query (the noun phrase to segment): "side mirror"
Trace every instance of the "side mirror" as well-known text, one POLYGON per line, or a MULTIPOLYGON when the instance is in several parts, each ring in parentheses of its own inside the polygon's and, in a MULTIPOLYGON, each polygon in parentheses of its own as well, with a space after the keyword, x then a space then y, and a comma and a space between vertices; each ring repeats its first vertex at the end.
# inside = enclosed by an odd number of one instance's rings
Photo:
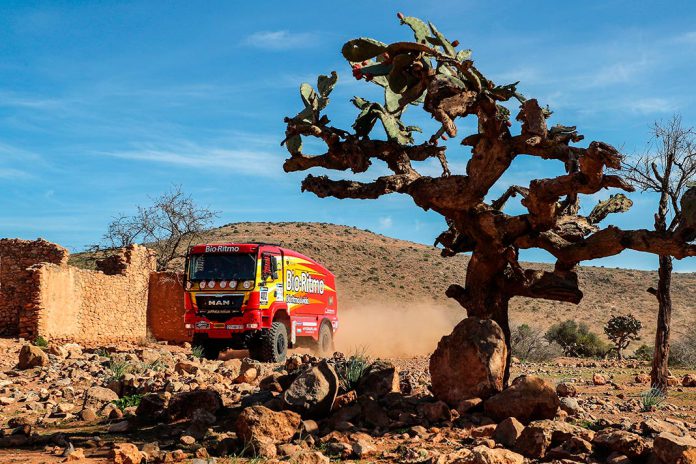
POLYGON ((271 275, 274 281, 278 279, 278 260, 274 257, 270 257, 271 263, 271 275))

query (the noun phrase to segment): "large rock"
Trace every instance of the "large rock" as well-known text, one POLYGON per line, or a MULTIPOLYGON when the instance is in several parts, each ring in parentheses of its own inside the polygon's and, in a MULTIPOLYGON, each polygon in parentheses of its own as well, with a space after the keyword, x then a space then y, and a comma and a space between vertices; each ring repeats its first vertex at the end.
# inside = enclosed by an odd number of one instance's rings
POLYGON ((480 445, 473 448, 470 453, 454 462, 465 464, 523 464, 524 460, 523 456, 507 449, 497 448, 493 449, 483 445, 480 445))
POLYGON ((400 381, 398 369, 391 363, 387 361, 379 360, 371 364, 365 372, 358 383, 357 390, 359 394, 364 394, 371 395, 378 398, 386 395, 392 392, 400 392, 400 381))
POLYGON ((334 368, 325 361, 322 362, 300 374, 283 394, 283 400, 288 407, 306 417, 321 417, 329 414, 338 392, 339 386, 339 380, 334 368))
POLYGON ((687 436, 680 437, 667 432, 662 432, 654 439, 654 453, 661 464, 696 464, 696 439, 687 436))
POLYGON ((650 443, 640 436, 630 432, 622 430, 605 429, 596 433, 592 441, 595 446, 606 451, 612 451, 620 453, 632 459, 637 459, 646 455, 651 450, 650 443))
POLYGON ((530 423, 522 432, 515 444, 515 449, 519 452, 531 458, 544 458, 551 447, 559 445, 573 438, 578 438, 590 442, 594 436, 594 432, 590 430, 564 422, 551 420, 538 420, 530 423))
POLYGON ((156 421, 162 418, 168 405, 170 397, 168 393, 150 393, 143 396, 135 412, 135 414, 140 420, 149 422, 150 421, 156 421))
POLYGON ((239 439, 257 454, 261 451, 267 458, 276 444, 289 442, 299 428, 301 421, 300 415, 291 411, 283 411, 277 412, 262 406, 251 406, 242 411, 235 424, 235 430, 239 439))
POLYGON ((554 417, 560 404, 559 399, 553 387, 539 377, 522 375, 513 380, 511 386, 496 395, 491 397, 484 402, 484 410, 487 415, 495 420, 500 421, 508 417, 514 417, 524 424, 533 420, 550 419, 554 417))
POLYGON ((116 464, 140 464, 143 459, 143 454, 138 449, 136 445, 129 443, 119 443, 114 445, 111 454, 112 461, 116 464))
POLYGON ((22 370, 41 366, 45 366, 49 364, 49 360, 47 354, 39 347, 32 345, 24 345, 20 350, 18 364, 18 369, 22 370))
POLYGON ((223 405, 222 399, 220 395, 217 391, 210 389, 198 389, 187 392, 182 392, 177 394, 172 397, 167 408, 166 413, 169 420, 175 420, 183 418, 191 418, 196 410, 202 409, 214 415, 223 405))
POLYGON ((96 411, 101 410, 103 406, 119 399, 119 397, 113 390, 99 386, 95 386, 88 389, 85 394, 83 406, 83 409, 88 408, 94 409, 96 411))
POLYGON ((506 447, 513 448, 525 427, 516 418, 508 418, 505 419, 497 425, 492 437, 496 442, 501 444, 506 447))
POLYGON ((431 374, 432 390, 436 397, 455 407, 463 400, 474 398, 487 398, 503 390, 503 381, 507 352, 503 332, 496 322, 489 319, 480 319, 471 317, 463 320, 454 328, 451 334, 442 338, 430 359, 429 369, 431 374))
POLYGON ((696 387, 696 374, 687 374, 683 377, 682 382, 682 386, 685 387, 696 387))

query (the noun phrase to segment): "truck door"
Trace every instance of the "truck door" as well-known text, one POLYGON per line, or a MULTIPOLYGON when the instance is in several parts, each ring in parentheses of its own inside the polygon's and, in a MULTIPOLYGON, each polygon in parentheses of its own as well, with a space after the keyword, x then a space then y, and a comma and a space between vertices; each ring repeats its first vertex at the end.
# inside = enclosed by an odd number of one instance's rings
POLYGON ((282 254, 275 252, 262 252, 262 280, 263 284, 261 288, 260 301, 262 308, 270 307, 276 302, 280 303, 284 302, 283 266, 282 254))

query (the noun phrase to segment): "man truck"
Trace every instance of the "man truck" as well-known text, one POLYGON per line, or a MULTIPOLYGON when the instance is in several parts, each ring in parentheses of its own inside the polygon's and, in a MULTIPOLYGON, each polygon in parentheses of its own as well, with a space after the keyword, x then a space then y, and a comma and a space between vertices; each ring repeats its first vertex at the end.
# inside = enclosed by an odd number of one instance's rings
POLYGON ((248 349, 252 358, 265 362, 280 362, 285 360, 288 348, 311 345, 322 357, 332 354, 334 335, 338 329, 338 306, 334 274, 307 256, 274 244, 253 242, 249 243, 224 243, 202 244, 190 247, 186 255, 184 288, 185 306, 185 327, 192 338, 192 346, 201 348, 204 358, 216 359, 221 351, 228 349, 248 349))

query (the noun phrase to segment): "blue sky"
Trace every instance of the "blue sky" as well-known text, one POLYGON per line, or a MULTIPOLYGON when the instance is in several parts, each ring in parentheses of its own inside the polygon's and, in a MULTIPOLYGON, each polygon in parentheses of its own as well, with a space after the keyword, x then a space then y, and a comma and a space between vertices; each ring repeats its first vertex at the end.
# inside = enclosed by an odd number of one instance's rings
MULTIPOLYGON (((577 126, 587 140, 603 140, 633 154, 644 149, 650 123, 680 111, 686 124, 696 125, 693 84, 696 67, 696 3, 673 1, 667 9, 657 2, 614 1, 592 2, 533 2, 430 1, 408 2, 276 2, 188 1, 134 2, 41 2, 1 0, 0 11, 0 236, 31 238, 43 237, 76 251, 98 241, 110 219, 119 212, 127 213, 177 183, 199 202, 222 212, 219 224, 240 221, 324 221, 357 226, 392 236, 430 244, 445 225, 440 215, 419 210, 408 197, 393 195, 374 201, 320 199, 299 190, 304 173, 284 174, 281 166, 287 152, 278 145, 284 132, 283 117, 299 111, 298 84, 337 69, 340 79, 327 112, 335 125, 349 126, 356 113, 348 101, 354 94, 377 99, 374 86, 353 80, 339 47, 351 37, 370 36, 386 42, 411 39, 410 29, 398 24, 397 11, 431 20, 450 38, 473 50, 477 67, 499 84, 521 80, 519 90, 555 110, 551 122, 577 126)), ((531 178, 558 175, 562 166, 521 156, 492 193, 500 192, 512 183, 527 185, 531 178)), ((635 193, 633 210, 609 221, 627 228, 651 227, 655 199, 635 193)), ((637 253, 623 253, 591 264, 655 269, 656 257, 637 253)), ((469 153, 454 143, 448 154, 451 165, 461 171, 469 153)), ((432 123, 411 110, 406 119, 432 130, 432 123)), ((676 263, 678 271, 696 271, 696 259, 676 263)), ((584 198, 584 212, 610 192, 584 198)), ((531 251, 523 257, 534 260, 550 259, 543 252, 531 251)), ((460 125, 460 135, 472 132, 470 122, 460 125)), ((378 166, 361 180, 384 174, 378 166)), ((421 171, 436 173, 435 165, 425 163, 421 171)))

